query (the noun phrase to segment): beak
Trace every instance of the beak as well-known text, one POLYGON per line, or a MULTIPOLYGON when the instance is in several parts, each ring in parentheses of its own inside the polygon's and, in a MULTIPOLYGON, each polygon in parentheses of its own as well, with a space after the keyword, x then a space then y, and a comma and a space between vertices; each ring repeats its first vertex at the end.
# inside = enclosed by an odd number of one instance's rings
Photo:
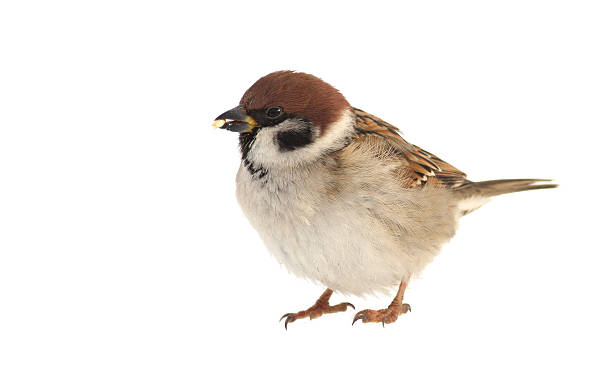
POLYGON ((239 106, 238 106, 218 116, 215 120, 212 125, 215 128, 219 128, 224 129, 235 132, 251 132, 255 127, 259 127, 259 125, 252 117, 247 115, 244 110, 239 106))

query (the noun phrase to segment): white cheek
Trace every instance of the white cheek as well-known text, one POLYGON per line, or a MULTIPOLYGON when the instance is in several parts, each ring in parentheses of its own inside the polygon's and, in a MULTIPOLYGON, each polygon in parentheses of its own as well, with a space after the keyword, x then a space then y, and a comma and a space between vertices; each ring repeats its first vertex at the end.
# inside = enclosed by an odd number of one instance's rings
POLYGON ((353 133, 355 120, 353 112, 349 108, 343 114, 341 118, 337 122, 330 125, 328 131, 322 136, 315 132, 313 136, 315 140, 310 144, 295 150, 285 151, 281 151, 276 141, 276 135, 280 132, 286 131, 299 125, 295 121, 287 120, 280 124, 275 126, 261 129, 257 135, 252 147, 247 158, 253 162, 267 168, 274 167, 291 167, 303 163, 307 163, 315 161, 323 155, 339 149, 345 144, 346 138, 353 133))

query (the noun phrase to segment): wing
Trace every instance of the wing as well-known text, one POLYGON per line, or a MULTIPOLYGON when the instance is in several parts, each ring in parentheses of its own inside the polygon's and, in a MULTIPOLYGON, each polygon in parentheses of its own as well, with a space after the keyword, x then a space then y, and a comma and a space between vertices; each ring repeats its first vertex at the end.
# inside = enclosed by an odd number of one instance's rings
POLYGON ((407 142, 400 136, 398 128, 364 111, 354 108, 356 119, 357 141, 363 140, 367 137, 375 136, 387 144, 390 150, 405 159, 406 163, 398 172, 405 185, 411 188, 426 185, 433 185, 442 186, 452 189, 458 189, 470 182, 466 178, 466 174, 432 154, 418 147, 407 142))

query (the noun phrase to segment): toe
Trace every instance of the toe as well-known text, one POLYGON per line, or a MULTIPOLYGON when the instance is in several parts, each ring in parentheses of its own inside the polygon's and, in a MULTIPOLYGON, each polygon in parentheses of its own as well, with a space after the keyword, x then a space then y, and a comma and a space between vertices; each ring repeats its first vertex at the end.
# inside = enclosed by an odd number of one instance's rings
POLYGON ((385 324, 389 324, 394 322, 397 320, 398 316, 396 313, 386 313, 388 314, 381 318, 381 322, 384 328, 385 324))
POLYGON ((343 303, 339 304, 338 304, 328 308, 327 311, 329 313, 333 313, 346 311, 348 308, 349 307, 355 309, 354 305, 350 303, 346 302, 343 303))
POLYGON ((309 312, 309 316, 310 320, 320 317, 324 314, 323 311, 319 310, 314 310, 309 312))
POLYGON ((355 308, 353 304, 351 303, 346 302, 344 303, 340 304, 344 306, 344 311, 348 309, 349 305, 354 311, 355 308))

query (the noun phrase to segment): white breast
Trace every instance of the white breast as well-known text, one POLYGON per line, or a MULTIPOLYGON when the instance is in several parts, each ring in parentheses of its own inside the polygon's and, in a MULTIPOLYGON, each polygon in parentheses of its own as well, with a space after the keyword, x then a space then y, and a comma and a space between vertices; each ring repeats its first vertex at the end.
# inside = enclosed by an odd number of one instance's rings
POLYGON ((321 186, 334 186, 324 168, 309 169, 280 178, 271 171, 264 179, 254 179, 245 167, 241 167, 237 176, 237 198, 245 214, 275 258, 291 272, 299 276, 314 280, 336 291, 360 295, 365 293, 386 292, 388 287, 393 287, 402 279, 421 272, 438 252, 440 246, 454 234, 456 223, 456 215, 445 212, 434 212, 426 202, 422 204, 405 201, 397 201, 397 196, 382 194, 378 196, 366 196, 369 192, 353 194, 348 191, 339 195, 331 195, 321 186), (437 232, 430 231, 433 226, 440 228, 437 232), (422 214, 426 209, 433 214, 422 214), (386 203, 384 199, 395 199, 386 203), (399 215, 399 222, 393 218, 399 215), (411 221, 411 217, 419 218, 411 221))
POLYGON ((376 244, 371 232, 365 229, 373 226, 366 209, 348 205, 346 201, 330 201, 314 187, 316 179, 325 178, 321 175, 295 175, 292 180, 275 183, 271 177, 265 182, 253 179, 245 168, 241 167, 237 177, 237 195, 239 203, 250 222, 259 233, 267 247, 276 259, 294 274, 317 281, 337 291, 359 294, 379 288, 393 285, 398 278, 401 269, 385 262, 384 257, 372 252, 381 252, 380 243, 376 244))

